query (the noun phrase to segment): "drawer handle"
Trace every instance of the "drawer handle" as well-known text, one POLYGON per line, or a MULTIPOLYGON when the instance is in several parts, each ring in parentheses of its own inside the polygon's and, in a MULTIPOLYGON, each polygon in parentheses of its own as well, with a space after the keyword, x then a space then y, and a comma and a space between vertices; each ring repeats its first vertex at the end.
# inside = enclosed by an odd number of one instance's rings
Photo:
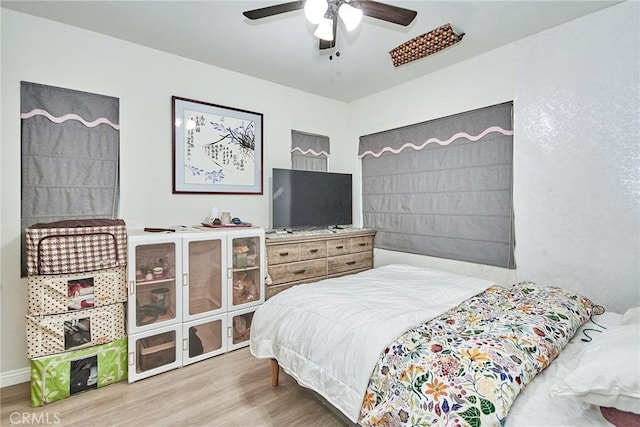
POLYGON ((318 251, 318 249, 310 249, 309 252, 312 253, 317 253, 318 251))
POLYGON ((348 265, 352 265, 356 264, 356 261, 350 261, 345 263, 348 265))
POLYGON ((289 252, 280 252, 279 255, 282 256, 288 256, 289 254, 289 252))
POLYGON ((336 246, 336 249, 343 249, 344 247, 344 245, 339 245, 341 246, 336 246))
POLYGON ((303 269, 295 271, 294 270, 293 274, 303 274, 306 270, 307 269, 303 269))
POLYGON ((368 245, 365 243, 359 243, 359 246, 363 247, 368 245))

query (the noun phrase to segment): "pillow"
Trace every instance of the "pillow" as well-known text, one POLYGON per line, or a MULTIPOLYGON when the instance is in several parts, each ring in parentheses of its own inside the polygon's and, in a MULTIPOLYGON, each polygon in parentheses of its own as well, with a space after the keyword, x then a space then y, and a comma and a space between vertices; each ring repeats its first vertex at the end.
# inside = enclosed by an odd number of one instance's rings
POLYGON ((640 326, 636 323, 611 328, 593 340, 577 357, 575 363, 576 368, 551 387, 550 391, 552 396, 575 396, 588 403, 603 407, 611 407, 624 411, 640 414, 640 326))
POLYGON ((624 315, 621 323, 625 325, 632 324, 640 324, 640 306, 629 309, 629 310, 626 311, 624 315))

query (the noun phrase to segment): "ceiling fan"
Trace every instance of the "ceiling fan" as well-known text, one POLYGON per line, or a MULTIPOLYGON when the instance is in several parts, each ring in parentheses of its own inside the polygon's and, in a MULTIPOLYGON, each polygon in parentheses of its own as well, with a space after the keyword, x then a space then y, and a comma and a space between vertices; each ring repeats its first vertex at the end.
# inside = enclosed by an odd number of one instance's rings
POLYGON ((351 31, 357 27, 361 20, 363 15, 404 26, 408 26, 417 15, 415 11, 370 0, 303 0, 284 3, 243 12, 244 16, 251 20, 255 20, 297 10, 304 9, 307 19, 312 23, 318 25, 314 33, 319 39, 319 49, 327 49, 335 47, 338 18, 344 23, 346 30, 351 31))

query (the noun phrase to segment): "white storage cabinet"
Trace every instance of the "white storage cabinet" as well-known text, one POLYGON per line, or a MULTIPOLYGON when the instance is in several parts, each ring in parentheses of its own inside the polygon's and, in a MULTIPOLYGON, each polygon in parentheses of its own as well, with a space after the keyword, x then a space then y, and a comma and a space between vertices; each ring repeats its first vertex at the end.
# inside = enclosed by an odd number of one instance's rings
POLYGON ((174 233, 153 233, 134 230, 129 231, 129 260, 127 274, 129 291, 128 314, 129 342, 128 346, 129 382, 141 379, 248 345, 252 314, 264 300, 265 251, 264 230, 257 228, 225 229, 174 233))

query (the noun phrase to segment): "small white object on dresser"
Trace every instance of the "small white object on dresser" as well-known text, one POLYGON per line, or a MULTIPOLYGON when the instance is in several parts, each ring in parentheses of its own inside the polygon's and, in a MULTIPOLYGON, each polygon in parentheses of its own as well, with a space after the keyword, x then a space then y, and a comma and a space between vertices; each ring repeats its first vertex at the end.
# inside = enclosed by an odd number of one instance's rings
POLYGON ((130 230, 128 246, 129 260, 127 274, 129 291, 128 311, 128 378, 131 382, 214 356, 249 344, 249 336, 253 314, 260 304, 264 303, 265 245, 264 230, 256 227, 221 227, 221 228, 172 233, 130 230))

